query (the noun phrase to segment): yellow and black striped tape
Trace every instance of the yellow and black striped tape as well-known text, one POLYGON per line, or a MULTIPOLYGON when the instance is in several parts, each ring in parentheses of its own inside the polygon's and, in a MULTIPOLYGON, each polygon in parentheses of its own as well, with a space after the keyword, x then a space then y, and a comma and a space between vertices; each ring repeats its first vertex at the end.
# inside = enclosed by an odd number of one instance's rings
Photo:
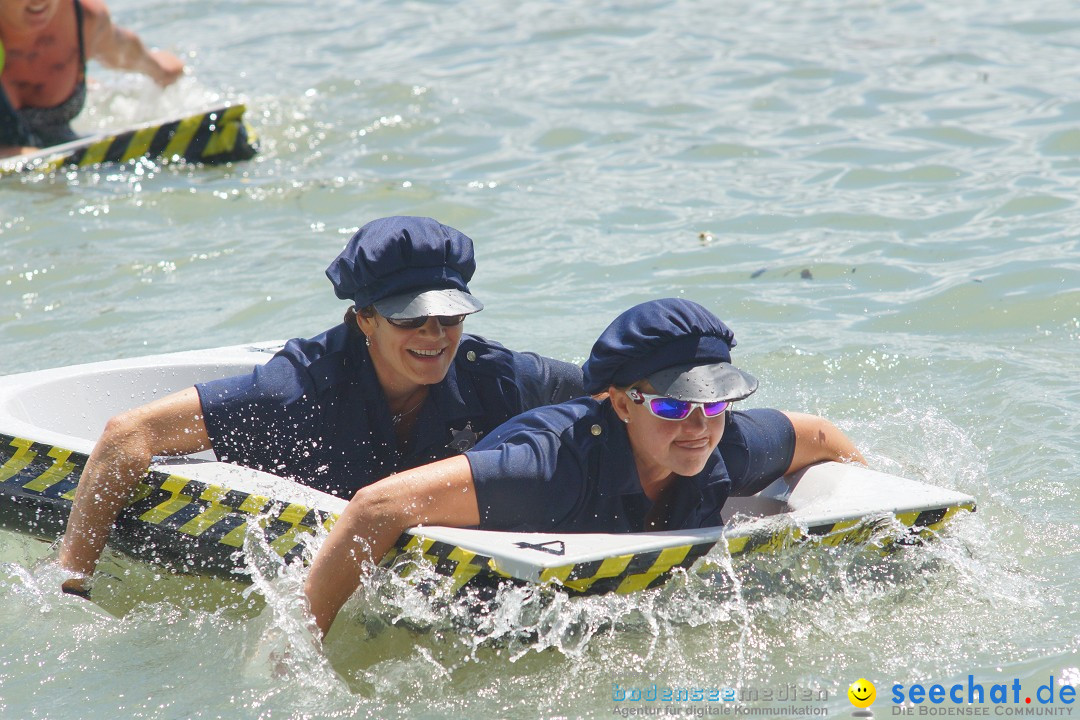
MULTIPOLYGON (((301 537, 319 526, 330 527, 337 516, 299 505, 151 470, 138 485, 126 509, 120 514, 109 545, 138 559, 162 563, 180 571, 236 578, 246 571, 237 555, 250 524, 258 523, 272 549, 288 561, 302 553, 301 537)), ((88 456, 68 450, 0 433, 0 526, 52 540, 63 532, 79 478, 88 456)))
MULTIPOLYGON (((602 560, 570 564, 544 570, 539 577, 540 584, 555 584, 576 595, 602 594, 612 592, 627 593, 662 585, 676 567, 688 568, 714 546, 715 542, 697 544, 613 557, 602 560)), ((384 560, 384 565, 393 562, 403 554, 421 558, 431 564, 438 573, 452 578, 451 590, 456 593, 469 588, 488 587, 513 578, 500 570, 495 559, 446 543, 419 536, 404 535, 399 541, 397 546, 384 560)))
MULTIPOLYGON (((715 541, 699 543, 619 556, 545 569, 539 577, 540 584, 554 584, 575 595, 615 593, 624 594, 657 587, 665 583, 676 568, 688 569, 715 546, 715 541)), ((431 564, 438 573, 452 578, 451 590, 455 593, 467 588, 488 586, 512 578, 500 571, 494 559, 453 545, 418 536, 404 535, 383 562, 388 564, 404 555, 421 558, 431 564)), ((729 554, 734 556, 763 552, 775 552, 802 542, 816 542, 831 546, 847 543, 861 543, 869 539, 876 528, 875 523, 857 519, 809 527, 805 533, 797 526, 786 526, 728 540, 729 554)), ((926 538, 941 530, 948 521, 961 510, 975 511, 974 503, 891 516, 911 530, 909 534, 896 542, 906 543, 915 538, 926 538)))
MULTIPOLYGON (((151 470, 138 486, 127 508, 120 514, 110 545, 140 560, 159 562, 186 572, 238 578, 246 572, 237 554, 251 523, 259 523, 272 549, 288 561, 300 556, 302 535, 320 526, 330 529, 337 515, 160 472, 151 470)), ((63 533, 79 477, 87 459, 86 455, 0 433, 0 526, 52 540, 63 533)), ((716 544, 710 541, 544 569, 538 581, 558 585, 573 594, 629 593, 662 585, 676 568, 689 568, 716 544)), ((382 563, 388 565, 404 555, 428 561, 438 573, 452 578, 452 591, 491 586, 510 579, 491 557, 421 536, 404 534, 382 563)), ((807 540, 828 545, 864 542, 874 531, 876 523, 857 520, 810 527, 805 532, 796 526, 786 526, 727 541, 731 556, 779 550, 807 540)), ((974 502, 895 516, 916 538, 934 535, 960 510, 975 511, 974 502)))
POLYGON ((167 161, 184 160, 209 164, 216 164, 250 159, 257 152, 255 133, 242 118, 247 108, 240 104, 220 108, 153 126, 123 132, 96 140, 65 154, 51 156, 19 166, 17 171, 51 172, 69 167, 85 168, 104 163, 123 163, 143 157, 159 157, 167 161))
MULTIPOLYGON (((235 553, 241 547, 250 522, 260 521, 272 549, 289 561, 301 553, 300 536, 322 526, 328 529, 337 518, 334 514, 315 511, 303 505, 276 502, 272 499, 151 470, 137 487, 127 508, 119 516, 110 545, 138 559, 162 563, 183 571, 237 578, 245 571, 235 553)), ((0 526, 52 540, 63 532, 80 475, 87 459, 86 455, 0 433, 0 526)), ((711 542, 563 566, 545 571, 540 581, 557 583, 574 594, 628 592, 662 585, 675 567, 689 567, 713 546, 711 542)), ((468 587, 491 586, 510 578, 488 557, 450 544, 405 534, 382 562, 387 565, 403 552, 420 556, 432 564, 438 573, 452 577, 455 593, 468 587)))
POLYGON ((895 519, 908 529, 908 533, 897 540, 887 539, 885 543, 894 542, 905 544, 929 538, 942 529, 960 511, 972 512, 976 511, 976 504, 972 501, 955 505, 914 512, 890 514, 883 518, 866 518, 841 521, 808 527, 805 531, 798 526, 790 525, 760 533, 728 539, 728 548, 731 556, 765 552, 773 552, 805 542, 814 542, 829 546, 863 543, 870 539, 882 521, 890 522, 895 519))
MULTIPOLYGON (((498 573, 491 558, 450 544, 404 533, 397 543, 383 559, 382 565, 389 566, 404 558, 421 560, 431 564, 437 573, 452 578, 451 590, 454 594, 469 588, 494 586, 507 577, 498 573)), ((401 574, 408 576, 412 570, 409 564, 402 564, 397 568, 401 574)))
MULTIPOLYGON (((576 595, 588 595, 610 593, 628 593, 663 585, 675 568, 688 568, 713 547, 715 542, 701 543, 612 557, 601 560, 575 563, 543 570, 539 578, 540 584, 555 584, 576 595)), ((500 570, 495 559, 450 544, 418 536, 403 535, 396 547, 383 561, 386 565, 404 555, 422 559, 432 565, 436 571, 453 579, 451 590, 456 593, 468 588, 490 586, 513 578, 500 570)))
POLYGON ((625 594, 663 585, 676 567, 688 569, 714 546, 715 542, 708 542, 679 546, 607 558, 603 560, 579 563, 546 570, 541 575, 541 582, 554 582, 572 592, 579 594, 599 594, 612 592, 625 594))

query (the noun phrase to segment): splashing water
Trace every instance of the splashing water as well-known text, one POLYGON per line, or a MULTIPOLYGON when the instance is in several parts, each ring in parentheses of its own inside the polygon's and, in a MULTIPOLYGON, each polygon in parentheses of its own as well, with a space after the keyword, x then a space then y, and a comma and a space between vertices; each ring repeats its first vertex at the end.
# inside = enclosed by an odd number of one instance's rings
POLYGON ((828 416, 850 435, 874 467, 975 495, 980 512, 957 518, 937 541, 920 547, 800 547, 752 558, 709 557, 714 573, 677 575, 666 587, 627 597, 572 598, 555 589, 504 588, 494 598, 452 599, 443 580, 421 569, 413 580, 376 570, 347 607, 310 676, 288 662, 313 651, 293 569, 267 565, 252 586, 183 576, 108 556, 92 604, 58 595, 37 565, 48 547, 0 530, 0 712, 5 718, 610 717, 612 683, 756 687, 797 684, 830 692, 829 714, 847 714, 846 686, 861 676, 878 683, 1003 677, 1080 683, 1080 573, 1075 538, 1080 505, 1077 240, 1078 80, 1078 9, 1062 2, 752 2, 717 8, 694 0, 647 3, 523 3, 513 18, 479 3, 379 3, 376 23, 336 0, 315 16, 305 4, 111 2, 110 9, 146 39, 189 59, 192 73, 166 92, 100 71, 84 118, 94 130, 200 104, 209 96, 244 99, 264 145, 257 160, 226 169, 144 165, 12 180, 0 197, 0 324, 4 373, 117 357, 319 333, 341 318, 321 271, 359 224, 390 213, 431 215, 460 228, 477 241, 476 291, 490 309, 469 319, 469 329, 512 347, 579 362, 608 321, 634 302, 679 294, 706 304, 737 330, 739 363, 764 381, 753 403, 828 416))

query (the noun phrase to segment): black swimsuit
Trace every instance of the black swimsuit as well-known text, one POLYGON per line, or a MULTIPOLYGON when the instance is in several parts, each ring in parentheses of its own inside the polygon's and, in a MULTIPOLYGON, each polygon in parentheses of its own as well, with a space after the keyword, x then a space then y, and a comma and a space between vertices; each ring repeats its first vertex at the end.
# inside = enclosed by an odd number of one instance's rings
POLYGON ((76 87, 68 98, 56 106, 45 108, 28 107, 17 109, 13 107, 2 87, 0 87, 0 146, 25 146, 46 147, 78 139, 77 134, 70 128, 70 123, 84 108, 87 93, 85 77, 86 57, 83 39, 83 10, 79 0, 74 0, 80 61, 80 71, 76 87))

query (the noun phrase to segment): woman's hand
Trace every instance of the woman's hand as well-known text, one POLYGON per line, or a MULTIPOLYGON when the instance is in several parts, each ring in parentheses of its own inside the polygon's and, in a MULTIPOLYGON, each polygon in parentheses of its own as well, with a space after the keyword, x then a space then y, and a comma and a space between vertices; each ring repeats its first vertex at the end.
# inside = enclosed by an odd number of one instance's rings
POLYGON ((128 411, 110 420, 94 448, 81 474, 59 553, 59 564, 66 570, 87 577, 92 576, 119 513, 126 505, 134 487, 146 474, 153 457, 157 455, 182 455, 202 451, 211 446, 202 416, 201 405, 195 388, 191 387, 148 404, 128 411))
POLYGON ((167 51, 159 50, 153 50, 147 54, 156 67, 151 74, 152 80, 161 87, 167 87, 180 78, 184 70, 184 63, 175 55, 167 51))
POLYGON ((161 87, 166 87, 176 81, 183 72, 184 64, 178 57, 167 51, 147 49, 136 33, 113 23, 106 6, 101 0, 80 0, 84 9, 87 55, 109 67, 137 72, 148 76, 161 87))

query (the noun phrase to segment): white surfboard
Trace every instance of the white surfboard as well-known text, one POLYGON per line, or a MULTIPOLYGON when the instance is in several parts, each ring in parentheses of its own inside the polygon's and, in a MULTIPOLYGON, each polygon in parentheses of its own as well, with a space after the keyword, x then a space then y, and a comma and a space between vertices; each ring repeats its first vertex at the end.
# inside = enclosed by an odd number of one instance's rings
MULTIPOLYGON (((437 571, 450 577, 454 591, 506 581, 557 584, 574 593, 632 592, 664 584, 675 568, 689 568, 721 541, 732 555, 775 550, 808 540, 830 544, 863 540, 878 522, 893 522, 923 534, 938 531, 956 512, 975 509, 975 499, 961 493, 849 465, 828 462, 779 480, 754 497, 730 499, 725 508, 725 527, 631 534, 514 533, 439 527, 409 529, 383 563, 402 564, 403 555, 432 563, 437 571)), ((87 364, 0 377, 0 526, 52 540, 62 532, 81 470, 106 421, 118 412, 202 381, 239 374, 267 361, 282 343, 272 342, 87 364)), ((344 500, 280 477, 217 461, 211 452, 155 462, 119 520, 110 545, 138 559, 161 563, 185 572, 243 579, 245 570, 237 553, 252 528, 263 533, 271 548, 288 561, 303 556, 303 539, 318 528, 329 528, 346 504, 344 500)))

